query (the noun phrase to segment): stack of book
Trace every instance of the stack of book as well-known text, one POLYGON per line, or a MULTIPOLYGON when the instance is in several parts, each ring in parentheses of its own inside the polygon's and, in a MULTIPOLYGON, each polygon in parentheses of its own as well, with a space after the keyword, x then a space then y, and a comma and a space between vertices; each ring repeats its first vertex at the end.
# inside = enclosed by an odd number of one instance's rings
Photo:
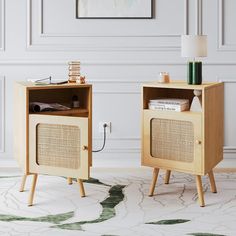
POLYGON ((189 100, 187 99, 169 98, 161 98, 157 99, 149 100, 149 109, 154 110, 172 111, 177 111, 179 112, 189 110, 189 100))
POLYGON ((69 80, 67 80, 71 83, 77 83, 75 82, 79 81, 80 77, 80 61, 72 61, 68 63, 69 65, 69 80))

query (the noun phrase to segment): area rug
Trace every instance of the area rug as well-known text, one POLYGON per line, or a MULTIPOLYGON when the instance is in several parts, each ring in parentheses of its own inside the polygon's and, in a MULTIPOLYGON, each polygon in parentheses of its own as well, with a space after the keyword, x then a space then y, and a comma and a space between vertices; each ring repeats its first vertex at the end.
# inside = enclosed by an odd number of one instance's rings
POLYGON ((93 171, 89 180, 84 183, 86 194, 86 198, 80 198, 79 187, 74 180, 73 185, 68 185, 65 178, 52 176, 40 175, 37 184, 34 202, 34 206, 28 208, 27 203, 31 181, 31 177, 27 179, 26 191, 22 193, 18 191, 22 176, 18 173, 3 173, 0 178, 0 235, 16 235, 43 236, 50 235, 112 236, 135 235, 152 236, 164 235, 176 236, 184 235, 203 236, 236 235, 236 174, 215 174, 218 193, 211 193, 208 177, 203 177, 203 184, 206 206, 199 208, 194 176, 180 173, 172 173, 169 185, 164 185, 164 171, 159 177, 154 196, 148 198, 148 192, 151 180, 152 169, 138 170, 93 171))

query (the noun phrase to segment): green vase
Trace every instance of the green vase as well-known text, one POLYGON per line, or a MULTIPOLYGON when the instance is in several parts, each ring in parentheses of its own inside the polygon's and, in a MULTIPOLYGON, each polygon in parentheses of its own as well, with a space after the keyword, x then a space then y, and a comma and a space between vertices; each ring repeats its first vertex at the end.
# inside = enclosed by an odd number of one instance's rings
POLYGON ((188 62, 187 73, 187 82, 188 84, 192 84, 193 74, 193 62, 188 62))
POLYGON ((192 84, 197 85, 203 84, 202 83, 202 62, 193 62, 192 75, 192 84))

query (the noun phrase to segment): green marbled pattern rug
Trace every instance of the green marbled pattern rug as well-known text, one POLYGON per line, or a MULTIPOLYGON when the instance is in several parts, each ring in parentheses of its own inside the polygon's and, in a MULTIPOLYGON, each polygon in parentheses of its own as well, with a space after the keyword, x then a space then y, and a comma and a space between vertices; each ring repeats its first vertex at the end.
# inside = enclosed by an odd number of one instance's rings
POLYGON ((85 182, 87 198, 80 198, 77 184, 67 185, 65 179, 59 177, 43 176, 39 176, 39 183, 36 190, 35 200, 36 204, 32 208, 27 207, 27 203, 28 191, 21 193, 17 191, 21 180, 20 176, 0 176, 0 198, 1 202, 0 215, 0 235, 28 235, 32 236, 55 235, 79 235, 98 235, 110 236, 127 235, 182 235, 205 236, 217 236, 234 235, 236 228, 233 223, 234 211, 230 209, 236 202, 232 184, 235 180, 235 175, 218 174, 217 178, 220 186, 224 191, 224 193, 212 194, 209 191, 209 185, 207 179, 203 179, 207 205, 204 209, 198 206, 194 180, 191 175, 175 174, 172 178, 172 182, 168 185, 164 185, 161 180, 164 176, 161 176, 157 190, 158 194, 151 198, 147 196, 150 181, 151 173, 141 171, 134 174, 129 172, 121 174, 118 173, 96 174, 95 177, 85 182), (228 221, 232 218, 231 222, 228 221))

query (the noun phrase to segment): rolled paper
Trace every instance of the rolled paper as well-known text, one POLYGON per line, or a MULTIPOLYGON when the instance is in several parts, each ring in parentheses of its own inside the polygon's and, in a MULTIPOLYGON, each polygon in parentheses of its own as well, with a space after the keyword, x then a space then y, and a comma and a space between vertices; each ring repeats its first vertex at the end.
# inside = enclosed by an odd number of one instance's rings
POLYGON ((194 62, 193 65, 192 81, 192 84, 199 85, 202 83, 202 62, 194 62))
POLYGON ((188 84, 192 84, 193 69, 193 62, 188 62, 187 73, 187 82, 188 84))

